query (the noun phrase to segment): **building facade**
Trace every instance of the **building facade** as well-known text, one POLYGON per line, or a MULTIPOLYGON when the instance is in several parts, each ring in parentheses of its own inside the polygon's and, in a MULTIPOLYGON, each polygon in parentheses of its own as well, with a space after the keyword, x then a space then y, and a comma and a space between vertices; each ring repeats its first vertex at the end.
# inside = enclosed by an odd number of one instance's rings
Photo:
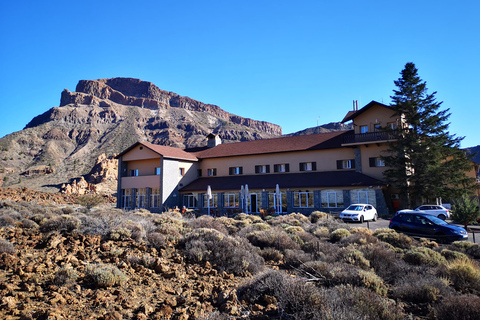
POLYGON ((395 209, 396 194, 389 191, 383 180, 384 163, 380 157, 393 137, 379 128, 387 126, 393 128, 402 126, 401 119, 393 116, 393 110, 389 106, 373 101, 359 110, 355 107, 344 117, 343 122, 352 121, 355 129, 328 133, 283 137, 261 140, 222 144, 219 135, 209 134, 206 147, 187 150, 155 145, 145 142, 138 142, 117 156, 119 163, 119 173, 117 207, 126 209, 143 208, 158 212, 177 207, 186 207, 203 213, 218 214, 231 214, 240 212, 255 213, 284 213, 299 212, 308 214, 316 210, 330 212, 340 211, 352 203, 368 203, 374 205, 380 214, 385 214, 395 209))

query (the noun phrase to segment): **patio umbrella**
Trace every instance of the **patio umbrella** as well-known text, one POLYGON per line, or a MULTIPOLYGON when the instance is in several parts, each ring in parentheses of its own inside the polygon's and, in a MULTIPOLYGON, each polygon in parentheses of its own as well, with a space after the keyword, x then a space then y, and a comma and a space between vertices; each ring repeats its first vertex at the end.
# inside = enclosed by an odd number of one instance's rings
POLYGON ((207 188, 207 195, 208 211, 208 215, 210 215, 210 200, 211 200, 213 196, 212 197, 212 193, 210 185, 208 185, 207 188))
POLYGON ((243 211, 244 205, 244 197, 245 199, 244 195, 245 191, 244 192, 244 187, 242 184, 240 191, 240 198, 241 208, 243 211))
POLYGON ((281 211, 281 195, 280 191, 279 186, 280 185, 276 184, 275 199, 276 197, 275 206, 275 211, 276 213, 280 213, 281 211))

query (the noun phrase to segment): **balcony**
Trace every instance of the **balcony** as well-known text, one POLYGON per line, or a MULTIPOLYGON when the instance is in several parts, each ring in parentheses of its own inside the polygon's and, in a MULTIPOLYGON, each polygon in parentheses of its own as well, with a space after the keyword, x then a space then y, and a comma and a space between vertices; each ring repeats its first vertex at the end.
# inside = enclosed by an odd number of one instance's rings
POLYGON ((395 141, 396 137, 394 133, 390 132, 374 132, 370 133, 355 134, 345 135, 343 141, 343 146, 348 145, 364 144, 377 143, 391 141, 395 141))

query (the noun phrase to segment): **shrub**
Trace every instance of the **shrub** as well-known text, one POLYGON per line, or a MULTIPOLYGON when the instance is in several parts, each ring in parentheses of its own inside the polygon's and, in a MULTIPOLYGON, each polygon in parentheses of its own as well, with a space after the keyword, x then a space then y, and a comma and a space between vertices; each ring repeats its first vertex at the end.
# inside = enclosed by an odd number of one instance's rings
POLYGON ((153 268, 153 267, 155 263, 155 258, 148 254, 139 255, 133 254, 131 254, 127 256, 127 261, 133 266, 139 266, 139 265, 143 266, 147 268, 153 268))
POLYGON ((34 229, 39 228, 39 225, 35 222, 33 220, 27 219, 22 219, 21 221, 22 225, 22 228, 27 229, 34 229))
POLYGON ((274 248, 283 252, 288 249, 298 249, 299 247, 297 243, 289 237, 285 231, 279 228, 272 228, 272 229, 261 231, 255 231, 251 233, 246 235, 246 237, 253 245, 258 247, 262 249, 268 247, 274 248))
POLYGON ((331 232, 330 236, 330 240, 334 242, 340 241, 342 238, 350 236, 351 234, 347 229, 341 228, 331 232))
POLYGON ((311 213, 309 217, 311 223, 315 223, 322 219, 326 219, 328 218, 328 214, 324 212, 319 211, 315 211, 311 213))
POLYGON ((467 259, 468 257, 463 253, 456 251, 447 249, 443 249, 441 252, 442 255, 448 260, 463 259, 467 259))
POLYGON ((278 250, 273 248, 266 248, 262 250, 261 250, 260 254, 264 259, 266 261, 280 262, 284 259, 284 255, 278 250))
POLYGON ((422 265, 427 264, 431 266, 438 266, 439 264, 443 264, 447 261, 441 254, 429 248, 425 247, 414 247, 405 252, 403 260, 409 263, 415 265, 422 265))
POLYGON ((443 296, 449 295, 449 289, 446 282, 432 275, 426 274, 419 275, 416 271, 412 271, 403 275, 392 289, 392 294, 395 299, 401 299, 405 301, 416 303, 432 303, 438 300, 443 296))
POLYGON ((61 209, 63 214, 71 214, 75 213, 75 209, 74 209, 71 207, 65 207, 61 209))
POLYGON ((480 319, 480 297, 474 295, 466 294, 468 295, 451 296, 447 297, 440 303, 434 305, 433 310, 433 315, 435 319, 444 320, 456 319, 459 320, 473 320, 480 319))
POLYGON ((314 235, 319 238, 328 238, 329 236, 329 229, 326 227, 318 227, 320 228, 316 228, 313 232, 313 236, 314 235))
POLYGON ((266 305, 265 297, 269 296, 278 297, 280 292, 283 290, 284 284, 288 276, 282 272, 270 269, 258 274, 252 278, 247 280, 240 284, 237 290, 237 294, 238 298, 252 304, 257 304, 266 305))
POLYGON ((409 267, 403 260, 398 258, 398 254, 390 248, 388 244, 384 243, 382 243, 372 246, 366 246, 360 249, 363 251, 365 258, 369 260, 371 266, 375 271, 375 273, 389 283, 393 282, 395 278, 407 271, 409 267))
POLYGON ((120 227, 110 231, 109 235, 109 239, 117 241, 120 240, 122 241, 128 239, 132 236, 130 229, 120 227))
POLYGON ((17 251, 16 250, 14 246, 10 241, 2 239, 0 239, 0 254, 3 253, 13 254, 17 251))
POLYGON ((4 227, 13 226, 15 225, 15 218, 14 220, 11 216, 4 214, 0 216, 0 227, 4 227))
POLYGON ((302 227, 298 226, 289 226, 285 228, 285 231, 290 234, 294 234, 302 232, 306 232, 305 231, 302 227))
POLYGON ((116 266, 99 263, 101 264, 93 264, 89 265, 85 268, 85 272, 88 280, 92 282, 94 286, 99 287, 110 287, 118 285, 122 285, 126 281, 126 277, 116 266))
POLYGON ((305 263, 312 260, 313 259, 312 255, 304 252, 304 251, 297 249, 295 250, 287 249, 284 254, 284 258, 285 260, 284 265, 288 268, 296 268, 305 263))
POLYGON ((80 227, 81 223, 80 219, 73 216, 67 215, 62 215, 58 216, 55 216, 47 220, 41 224, 40 229, 41 233, 46 233, 54 231, 62 231, 71 232, 76 229, 80 227))
POLYGON ((452 283, 453 287, 457 290, 462 292, 473 293, 480 291, 480 269, 477 264, 473 261, 469 259, 455 259, 457 260, 450 261, 446 263, 443 270, 443 274, 447 276, 452 283))
POLYGON ((370 268, 370 262, 366 259, 361 251, 353 247, 346 247, 348 248, 344 248, 340 251, 339 256, 344 262, 354 265, 366 270, 370 268))
POLYGON ((85 207, 89 210, 96 206, 105 202, 104 198, 100 195, 82 195, 77 198, 77 203, 85 207))
POLYGON ((165 248, 168 246, 168 242, 166 236, 160 233, 154 232, 147 235, 147 239, 151 246, 158 250, 160 250, 165 248))
POLYGON ((341 245, 355 244, 362 245, 370 244, 374 244, 378 242, 379 241, 377 238, 370 234, 361 232, 352 232, 352 230, 350 230, 351 234, 350 236, 345 237, 340 240, 341 245))
POLYGON ((476 259, 480 259, 480 245, 478 244, 473 244, 464 251, 471 256, 476 259))
POLYGON ((480 215, 480 206, 478 198, 473 198, 465 194, 453 204, 451 219, 458 222, 463 224, 465 229, 467 230, 468 224, 476 220, 480 215))
POLYGON ((55 285, 62 286, 66 284, 68 284, 74 281, 78 278, 78 274, 73 268, 67 267, 62 267, 60 270, 55 273, 53 282, 55 285))
POLYGON ((203 215, 195 219, 193 219, 189 222, 189 226, 193 229, 204 228, 214 229, 219 231, 225 234, 228 234, 228 231, 224 224, 219 220, 207 215, 203 215))
POLYGON ((386 232, 374 234, 379 240, 390 244, 394 246, 399 248, 406 249, 410 248, 413 242, 412 238, 411 238, 406 235, 402 233, 398 233, 393 230, 393 232, 386 232))

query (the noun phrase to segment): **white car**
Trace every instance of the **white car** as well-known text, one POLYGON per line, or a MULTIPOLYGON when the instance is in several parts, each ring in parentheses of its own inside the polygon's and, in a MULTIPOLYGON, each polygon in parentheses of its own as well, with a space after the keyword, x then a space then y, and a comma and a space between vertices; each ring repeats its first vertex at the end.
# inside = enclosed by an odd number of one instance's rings
POLYGON ((450 218, 450 214, 449 210, 444 207, 440 205, 422 205, 413 210, 409 209, 404 210, 400 210, 395 214, 404 213, 423 213, 435 216, 443 220, 450 218))
POLYGON ((378 216, 376 209, 372 205, 368 204, 352 204, 341 212, 339 217, 344 221, 351 221, 363 223, 364 221, 369 220, 376 221, 378 216))

